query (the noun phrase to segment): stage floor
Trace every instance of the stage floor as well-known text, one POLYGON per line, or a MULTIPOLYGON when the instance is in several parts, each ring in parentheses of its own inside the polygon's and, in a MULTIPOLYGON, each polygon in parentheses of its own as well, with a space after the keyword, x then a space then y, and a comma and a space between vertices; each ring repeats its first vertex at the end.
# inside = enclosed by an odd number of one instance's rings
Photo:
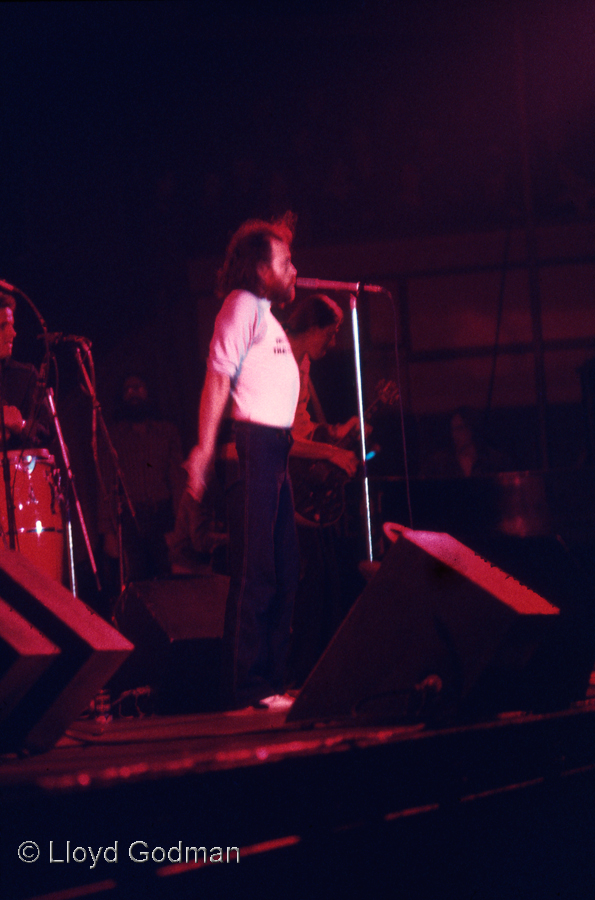
POLYGON ((395 896, 396 883, 411 897, 554 898, 563 882, 573 896, 584 896, 583 883, 594 876, 592 846, 595 830, 591 809, 595 776, 595 698, 591 697, 569 709, 544 715, 509 713, 484 722, 436 728, 415 724, 286 724, 284 715, 262 711, 119 719, 101 726, 92 719, 77 720, 53 749, 31 757, 6 754, 0 758, 3 898, 65 900, 92 895, 117 900, 139 896, 151 898, 245 897, 257 890, 261 897, 337 897, 357 886, 356 895, 395 896), (21 862, 18 850, 33 841, 40 855, 34 863, 21 862), (208 855, 219 847, 223 858, 205 862, 192 848, 203 848, 208 855))

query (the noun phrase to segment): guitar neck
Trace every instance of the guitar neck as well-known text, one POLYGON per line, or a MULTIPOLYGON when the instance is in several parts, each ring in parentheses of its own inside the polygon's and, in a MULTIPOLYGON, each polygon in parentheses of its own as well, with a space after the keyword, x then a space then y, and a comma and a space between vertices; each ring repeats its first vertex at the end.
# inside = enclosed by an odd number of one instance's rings
MULTIPOLYGON (((354 424, 344 436, 335 445, 342 449, 347 449, 349 445, 353 440, 359 426, 359 418, 358 422, 354 424)), ((368 424, 370 419, 379 403, 379 398, 377 397, 364 413, 364 423, 368 424)))

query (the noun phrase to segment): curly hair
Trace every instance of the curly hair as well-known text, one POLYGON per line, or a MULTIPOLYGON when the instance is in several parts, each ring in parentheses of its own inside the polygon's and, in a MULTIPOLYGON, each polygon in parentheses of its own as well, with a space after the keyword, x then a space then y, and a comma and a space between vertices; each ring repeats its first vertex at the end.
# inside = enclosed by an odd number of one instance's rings
POLYGON ((261 262, 268 263, 271 259, 271 240, 279 240, 291 246, 295 229, 296 216, 288 211, 282 219, 268 222, 256 219, 246 221, 237 230, 229 241, 223 266, 218 273, 218 295, 222 298, 235 289, 244 289, 259 295, 261 288, 258 266, 261 262))

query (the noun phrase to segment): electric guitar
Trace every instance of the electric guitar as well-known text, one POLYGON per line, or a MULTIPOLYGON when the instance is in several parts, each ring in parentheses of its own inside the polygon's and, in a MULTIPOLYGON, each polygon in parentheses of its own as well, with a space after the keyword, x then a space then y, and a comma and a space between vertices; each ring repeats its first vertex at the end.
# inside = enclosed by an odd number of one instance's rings
MULTIPOLYGON (((294 504, 297 518, 312 526, 331 526, 340 520, 345 508, 345 485, 350 478, 343 469, 327 460, 290 456, 289 464, 294 496, 294 504)), ((382 408, 392 406, 398 401, 399 395, 396 383, 386 380, 381 380, 376 387, 375 398, 364 414, 366 423, 382 408)), ((334 445, 344 449, 351 449, 357 442, 359 434, 359 422, 340 440, 334 445)))

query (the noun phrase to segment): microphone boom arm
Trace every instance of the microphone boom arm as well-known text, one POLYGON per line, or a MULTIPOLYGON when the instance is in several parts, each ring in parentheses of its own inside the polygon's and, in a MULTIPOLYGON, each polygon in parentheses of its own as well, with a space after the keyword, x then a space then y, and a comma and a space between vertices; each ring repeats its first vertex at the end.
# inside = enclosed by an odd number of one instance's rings
POLYGON ((297 277, 296 282, 296 287, 308 290, 321 291, 345 291, 351 294, 358 296, 363 292, 378 293, 389 293, 384 287, 360 282, 355 283, 306 278, 297 277))

